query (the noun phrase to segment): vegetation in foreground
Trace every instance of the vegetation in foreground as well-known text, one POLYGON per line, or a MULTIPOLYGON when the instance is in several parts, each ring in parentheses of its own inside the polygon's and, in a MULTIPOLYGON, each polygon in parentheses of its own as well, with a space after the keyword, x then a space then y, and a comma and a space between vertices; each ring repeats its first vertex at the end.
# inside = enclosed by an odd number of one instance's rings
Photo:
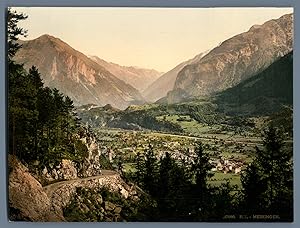
POLYGON ((80 164, 87 155, 87 149, 80 139, 80 135, 83 133, 83 129, 80 125, 79 120, 73 112, 73 101, 67 96, 65 96, 56 89, 52 89, 44 86, 40 74, 35 66, 31 67, 27 73, 23 66, 13 61, 13 57, 22 46, 17 43, 18 37, 26 35, 26 31, 24 29, 17 27, 17 23, 21 20, 27 19, 25 15, 8 10, 8 82, 9 86, 8 97, 8 114, 9 118, 8 122, 9 136, 9 152, 16 156, 22 161, 40 170, 52 164, 56 165, 63 159, 70 159, 80 164))
MULTIPOLYGON (((292 151, 285 149, 281 132, 272 126, 263 133, 263 148, 258 149, 255 157, 242 174, 240 186, 232 184, 229 180, 215 185, 212 180, 219 177, 211 172, 210 155, 205 151, 203 143, 197 143, 195 147, 195 156, 185 161, 172 158, 168 152, 158 159, 151 145, 142 153, 138 153, 135 165, 134 172, 128 171, 121 174, 125 180, 136 184, 146 192, 149 199, 135 205, 135 210, 130 209, 122 219, 128 221, 293 221, 293 198, 292 151), (267 215, 261 217, 257 215, 267 215)), ((71 221, 107 221, 103 216, 97 217, 98 209, 89 211, 95 214, 89 218, 82 208, 77 206, 76 199, 66 209, 66 214, 71 221)), ((132 207, 132 202, 125 199, 116 193, 108 193, 116 199, 112 201, 125 210, 132 207)), ((100 192, 95 194, 104 196, 100 192)))

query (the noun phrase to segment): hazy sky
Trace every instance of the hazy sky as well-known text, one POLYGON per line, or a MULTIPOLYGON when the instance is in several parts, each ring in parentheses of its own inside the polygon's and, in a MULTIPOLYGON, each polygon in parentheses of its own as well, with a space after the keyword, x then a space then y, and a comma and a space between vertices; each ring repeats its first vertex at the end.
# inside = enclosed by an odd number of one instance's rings
POLYGON ((293 8, 99 8, 83 8, 32 7, 28 8, 15 8, 20 12, 24 12, 30 17, 19 25, 29 30, 27 39, 33 39, 45 34, 49 34, 61 39, 76 49, 88 55, 96 55, 105 60, 128 66, 137 66, 156 69, 165 72, 171 69, 181 62, 191 58, 200 53, 214 47, 223 41, 235 35, 247 31, 253 24, 261 24, 268 20, 280 17, 285 14, 293 12, 293 8))

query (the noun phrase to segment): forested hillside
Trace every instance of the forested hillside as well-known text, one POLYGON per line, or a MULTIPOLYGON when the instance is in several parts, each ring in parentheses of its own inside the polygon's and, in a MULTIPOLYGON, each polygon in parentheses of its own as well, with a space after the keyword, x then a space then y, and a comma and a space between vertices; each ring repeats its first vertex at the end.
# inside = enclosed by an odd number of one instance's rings
POLYGON ((221 111, 231 114, 242 115, 262 115, 275 112, 281 109, 285 105, 293 105, 293 52, 290 53, 276 61, 266 69, 252 77, 237 85, 220 93, 217 97, 217 102, 221 111))
POLYGON ((8 113, 9 121, 8 126, 9 132, 9 153, 16 156, 21 160, 29 164, 38 163, 40 169, 52 163, 57 164, 63 159, 69 159, 78 162, 82 162, 87 153, 87 149, 80 139, 80 135, 83 131, 73 110, 73 102, 69 97, 62 94, 56 88, 52 89, 44 86, 38 69, 33 65, 28 72, 24 69, 23 65, 15 62, 13 58, 16 53, 22 46, 16 42, 18 37, 26 34, 25 30, 17 27, 17 22, 26 18, 23 14, 13 13, 9 11, 8 38, 8 113))

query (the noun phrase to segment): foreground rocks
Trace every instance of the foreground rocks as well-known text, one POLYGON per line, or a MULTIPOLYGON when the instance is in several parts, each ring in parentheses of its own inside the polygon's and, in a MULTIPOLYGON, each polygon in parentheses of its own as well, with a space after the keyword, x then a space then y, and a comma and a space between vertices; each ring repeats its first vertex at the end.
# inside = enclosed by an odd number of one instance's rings
POLYGON ((56 212, 63 216, 63 208, 67 207, 72 200, 76 195, 76 189, 79 188, 91 189, 92 190, 99 191, 103 188, 107 188, 110 192, 114 192, 125 198, 123 199, 134 200, 138 199, 138 193, 134 186, 131 186, 124 182, 124 180, 117 173, 113 172, 112 174, 108 175, 99 176, 95 178, 91 179, 87 178, 83 179, 74 180, 66 182, 62 182, 47 186, 44 188, 51 202, 51 210, 56 212))
POLYGON ((73 199, 70 202, 64 209, 64 214, 65 218, 69 221, 99 222, 103 221, 106 222, 110 222, 114 221, 117 222, 126 221, 134 216, 137 216, 138 212, 138 205, 139 201, 132 200, 126 199, 116 192, 111 192, 105 187, 99 190, 94 189, 84 188, 78 187, 74 193, 73 199))
POLYGON ((9 180, 9 200, 10 216, 10 220, 42 221, 65 221, 64 217, 60 214, 55 211, 56 210, 51 210, 51 204, 50 200, 47 195, 44 191, 41 184, 29 173, 28 169, 17 160, 9 155, 9 165, 10 169, 9 180))
MULTIPOLYGON (((120 214, 122 210, 122 207, 102 198, 101 194, 93 195, 89 191, 94 192, 98 192, 106 189, 107 194, 116 194, 118 198, 130 202, 138 201, 138 193, 136 189, 133 185, 129 185, 121 178, 119 174, 113 171, 106 171, 108 174, 98 176, 80 179, 81 178, 65 181, 57 182, 47 186, 43 187, 39 181, 35 178, 23 164, 16 159, 10 156, 9 159, 9 166, 10 170, 9 177, 9 208, 10 220, 33 221, 66 221, 64 217, 64 208, 68 207, 73 201, 75 198, 78 203, 76 207, 83 213, 88 213, 91 211, 99 211, 103 214, 98 215, 103 218, 106 210, 108 215, 106 220, 117 221, 120 216, 110 216, 110 215, 120 214), (87 193, 82 196, 76 192, 78 188, 88 189, 87 193)), ((102 221, 98 217, 98 221, 102 221)))

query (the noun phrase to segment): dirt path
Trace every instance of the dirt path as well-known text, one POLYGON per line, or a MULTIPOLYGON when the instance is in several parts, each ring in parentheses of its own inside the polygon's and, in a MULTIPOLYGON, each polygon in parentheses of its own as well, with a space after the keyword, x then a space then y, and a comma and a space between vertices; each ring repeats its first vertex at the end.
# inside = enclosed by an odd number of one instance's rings
POLYGON ((115 171, 111 170, 102 170, 101 174, 100 175, 83 178, 80 178, 69 180, 60 181, 55 183, 44 186, 43 188, 47 195, 50 197, 52 196, 53 192, 62 187, 65 185, 74 183, 79 182, 96 179, 99 179, 105 177, 113 176, 119 174, 115 171))

